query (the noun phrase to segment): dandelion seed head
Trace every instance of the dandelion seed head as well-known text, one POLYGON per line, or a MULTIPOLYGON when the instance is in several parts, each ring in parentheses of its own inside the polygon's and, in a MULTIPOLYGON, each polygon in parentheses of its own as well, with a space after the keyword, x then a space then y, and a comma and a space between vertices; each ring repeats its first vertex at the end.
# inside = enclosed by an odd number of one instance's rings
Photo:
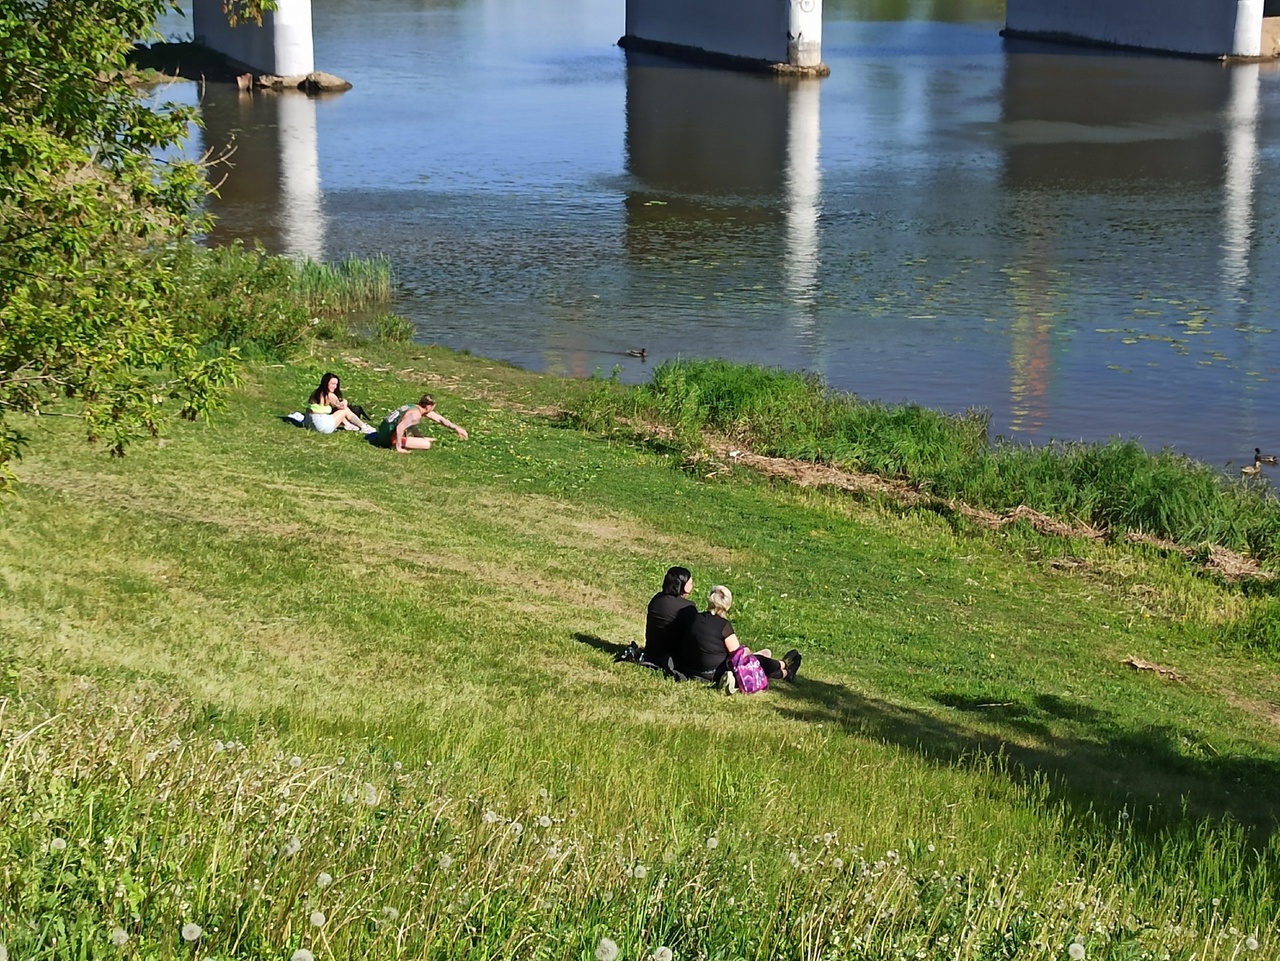
POLYGON ((718 846, 719 842, 717 837, 713 835, 707 838, 706 844, 707 850, 715 850, 718 846))
POLYGON ((497 822, 499 818, 496 812, 491 809, 486 809, 482 815, 482 819, 484 823, 492 824, 497 822))
POLYGON ((663 858, 664 863, 671 864, 675 863, 676 859, 676 854, 675 850, 670 848, 664 851, 663 858))
POLYGON ((838 857, 833 860, 833 866, 836 871, 841 871, 844 867, 844 863, 842 858, 838 857))
POLYGON ((365 782, 363 789, 363 794, 362 799, 364 804, 371 807, 377 806, 380 798, 378 790, 373 784, 365 782))
POLYGON ((536 820, 540 828, 547 828, 551 827, 552 822, 550 817, 546 815, 542 815, 536 820))
POLYGON ((302 843, 300 839, 295 836, 290 838, 285 844, 283 849, 286 856, 291 857, 299 852, 302 847, 302 843))
POLYGON ((111 944, 118 947, 122 946, 128 942, 129 936, 127 932, 122 928, 117 926, 111 930, 109 937, 111 944))
POLYGON ((633 867, 632 876, 638 880, 644 880, 647 876, 647 868, 643 865, 638 864, 633 867))
POLYGON ((201 927, 197 924, 193 922, 188 922, 181 927, 181 937, 188 942, 194 942, 200 938, 203 932, 201 927))
POLYGON ((292 768, 296 769, 301 767, 302 763, 302 759, 299 755, 295 755, 290 758, 289 764, 292 768))
POLYGON ((447 852, 441 854, 438 859, 438 865, 441 870, 448 870, 453 863, 453 859, 447 852))
POLYGON ((345 756, 340 756, 336 759, 336 763, 339 767, 345 765, 346 761, 345 756))
POLYGON ((309 917, 310 924, 317 928, 323 927, 326 922, 326 916, 322 911, 316 910, 311 913, 309 917))
POLYGON ((509 827, 512 834, 519 838, 523 831, 523 825, 519 822, 512 822, 509 827))
POLYGON ((538 793, 540 797, 544 799, 548 797, 549 793, 545 787, 539 789, 538 793))
POLYGON ((1212 906, 1216 908, 1216 907, 1220 906, 1221 899, 1216 897, 1212 899, 1212 906))
POLYGON ((321 888, 325 888, 332 884, 333 879, 331 874, 322 871, 317 878, 317 885, 321 888))
POLYGON ((389 922, 394 923, 398 921, 400 915, 398 909, 389 905, 383 907, 382 912, 383 915, 389 922))
POLYGON ((595 950, 595 958, 599 961, 616 961, 619 951, 617 944, 612 940, 608 938, 601 938, 595 950))
POLYGON ((60 837, 54 837, 49 843, 49 847, 51 851, 61 852, 65 850, 67 846, 66 840, 60 837))
POLYGON ((652 961, 673 961, 674 956, 672 950, 668 947, 664 946, 660 946, 653 951, 652 961))
POLYGON ((1085 948, 1080 942, 1072 942, 1068 947, 1068 954, 1072 961, 1081 961, 1085 956, 1085 948))
POLYGON ((787 858, 788 862, 792 868, 799 868, 801 861, 797 851, 790 851, 787 858))
POLYGON ((1245 941, 1245 946, 1248 951, 1256 951, 1259 947, 1259 943, 1255 937, 1249 936, 1245 941))
POLYGON ((291 961, 314 961, 314 955, 310 950, 303 948, 298 948, 291 956, 291 961))
POLYGON ((393 764, 393 769, 397 771, 402 770, 402 762, 397 760, 393 764))

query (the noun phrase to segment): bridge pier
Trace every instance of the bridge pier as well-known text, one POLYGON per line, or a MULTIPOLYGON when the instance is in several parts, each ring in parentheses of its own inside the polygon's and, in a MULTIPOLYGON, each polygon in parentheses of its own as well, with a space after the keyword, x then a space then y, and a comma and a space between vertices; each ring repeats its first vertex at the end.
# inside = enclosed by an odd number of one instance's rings
POLYGON ((830 72, 821 59, 822 0, 626 0, 625 34, 618 42, 623 48, 732 68, 805 76, 824 76, 830 72))
POLYGON ((195 40, 257 73, 286 77, 310 74, 315 70, 311 9, 311 0, 277 0, 277 10, 266 12, 261 26, 243 22, 233 28, 229 25, 220 0, 193 0, 192 20, 195 40))
POLYGON ((1059 0, 1007 0, 1005 36, 1141 49, 1191 56, 1222 59, 1244 59, 1277 56, 1272 30, 1263 30, 1265 0, 1059 0))

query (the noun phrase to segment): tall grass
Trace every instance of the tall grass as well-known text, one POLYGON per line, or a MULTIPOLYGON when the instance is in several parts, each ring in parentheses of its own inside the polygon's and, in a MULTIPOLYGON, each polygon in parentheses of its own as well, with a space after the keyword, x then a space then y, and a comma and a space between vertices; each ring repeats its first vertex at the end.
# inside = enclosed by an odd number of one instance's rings
POLYGON ((336 264, 305 261, 298 269, 298 291, 311 314, 333 316, 345 316, 356 312, 386 307, 390 302, 393 284, 390 260, 383 254, 370 259, 349 257, 336 264))
POLYGON ((715 360, 665 362, 654 371, 652 383, 631 392, 606 384, 577 412, 585 426, 614 426, 618 416, 653 418, 670 428, 680 443, 696 445, 707 431, 767 455, 805 459, 909 482, 941 499, 957 498, 977 507, 1004 511, 1024 504, 1044 513, 1114 533, 1140 532, 1186 544, 1210 543, 1247 553, 1261 561, 1275 562, 1280 554, 1280 504, 1268 489, 1257 484, 1230 480, 1209 466, 1167 449, 1153 454, 1134 441, 1027 446, 988 440, 988 416, 975 410, 954 416, 914 405, 888 406, 829 389, 817 376, 715 360))
POLYGON ((228 247, 205 249, 188 243, 166 252, 164 266, 174 277, 173 319, 178 329, 212 348, 235 347, 247 356, 284 359, 310 340, 360 336, 406 340, 406 322, 388 323, 386 309, 390 301, 392 282, 389 261, 381 257, 370 260, 350 258, 336 265, 307 262, 302 264, 258 250, 248 250, 239 242, 228 247))
POLYGON ((120 702, 83 696, 52 715, 19 700, 0 699, 0 931, 9 957, 43 961, 69 957, 293 959, 336 958, 875 958, 1232 958, 1272 949, 1275 894, 1265 870, 1240 871, 1252 859, 1237 833, 1215 833, 1215 860, 1231 877, 1182 876, 1182 884, 1157 883, 1184 869, 1190 848, 1173 839, 1135 863, 1124 833, 1076 852, 1045 875, 1038 853, 1010 851, 965 863, 943 845, 909 839, 899 848, 869 850, 835 830, 770 831, 758 825, 719 820, 714 808, 694 836, 672 836, 659 821, 620 833, 593 813, 590 798, 548 784, 523 796, 485 790, 451 764, 401 760, 388 748, 301 751, 267 734, 247 743, 220 734, 178 705, 138 695, 120 702))

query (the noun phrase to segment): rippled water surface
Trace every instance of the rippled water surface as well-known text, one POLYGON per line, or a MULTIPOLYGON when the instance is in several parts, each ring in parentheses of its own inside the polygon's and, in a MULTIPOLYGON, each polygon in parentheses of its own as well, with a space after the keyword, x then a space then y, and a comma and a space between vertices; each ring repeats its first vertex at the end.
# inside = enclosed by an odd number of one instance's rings
POLYGON ((177 96, 201 97, 208 145, 238 144, 217 210, 216 240, 259 237, 268 248, 310 257, 389 254, 402 289, 396 309, 416 322, 421 338, 547 370, 584 376, 620 365, 623 380, 639 381, 668 356, 714 355, 820 372, 832 385, 885 401, 991 410, 993 431, 1029 441, 1137 435, 1150 449, 1169 445, 1216 464, 1242 463, 1256 446, 1280 448, 1280 347, 1273 307, 1280 282, 1280 209, 1265 185, 1280 182, 1280 75, 1269 65, 1233 65, 1007 43, 998 36, 1003 8, 987 2, 826 2, 823 51, 831 77, 802 83, 704 70, 622 52, 622 0, 315 0, 316 64, 356 85, 340 97, 245 95, 214 83, 177 96), (624 355, 644 346, 647 362, 624 355))

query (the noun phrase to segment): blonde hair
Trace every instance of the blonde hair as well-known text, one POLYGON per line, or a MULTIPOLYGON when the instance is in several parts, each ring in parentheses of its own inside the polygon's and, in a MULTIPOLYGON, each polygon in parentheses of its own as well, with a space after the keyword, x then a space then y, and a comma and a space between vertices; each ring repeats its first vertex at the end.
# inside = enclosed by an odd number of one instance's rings
POLYGON ((711 590, 708 596, 708 604, 710 611, 714 614, 722 616, 728 611, 732 603, 733 597, 730 589, 722 585, 716 585, 711 590))

